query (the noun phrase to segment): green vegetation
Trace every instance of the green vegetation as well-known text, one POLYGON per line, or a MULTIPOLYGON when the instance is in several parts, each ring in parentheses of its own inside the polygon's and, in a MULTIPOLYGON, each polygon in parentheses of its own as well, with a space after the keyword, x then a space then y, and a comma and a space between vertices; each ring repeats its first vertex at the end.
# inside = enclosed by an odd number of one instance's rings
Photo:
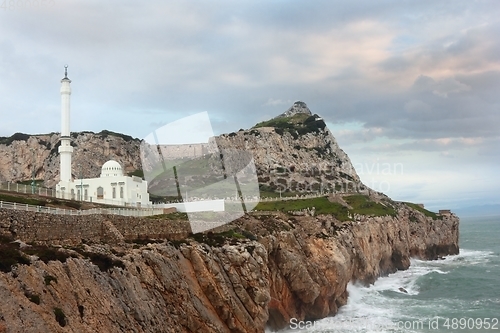
POLYGON ((131 136, 119 133, 114 132, 107 130, 103 130, 100 132, 96 134, 98 135, 103 139, 109 136, 113 136, 121 138, 125 141, 127 142, 132 141, 140 141, 139 139, 131 137, 131 136))
POLYGON ((368 196, 362 195, 352 195, 350 196, 346 196, 343 198, 349 205, 353 207, 352 212, 358 214, 363 215, 382 216, 387 215, 396 216, 396 211, 392 206, 386 205, 370 201, 368 196))
POLYGON ((58 322, 61 327, 65 327, 67 323, 66 321, 66 317, 64 313, 61 308, 54 307, 53 312, 54 312, 56 321, 58 322))
POLYGON ((138 178, 145 179, 144 177, 144 173, 142 169, 137 169, 133 171, 128 173, 128 176, 132 177, 133 176, 140 177, 138 178))
POLYGON ((173 220, 188 220, 188 215, 187 213, 177 212, 172 212, 174 213, 162 214, 148 216, 145 218, 150 219, 159 219, 164 220, 162 219, 173 220))
POLYGON ((11 142, 18 141, 27 141, 30 137, 30 135, 22 133, 16 133, 9 137, 0 137, 0 144, 3 144, 8 146, 13 143, 11 142))
POLYGON ((351 219, 348 215, 356 214, 378 216, 390 215, 395 217, 396 211, 392 206, 374 202, 369 200, 369 197, 364 195, 352 195, 350 196, 345 196, 344 199, 352 208, 351 210, 339 203, 331 202, 325 197, 284 201, 266 202, 259 202, 255 209, 259 211, 280 211, 284 212, 295 211, 299 211, 308 208, 316 207, 316 214, 329 214, 334 215, 339 221, 346 221, 351 219))
POLYGON ((210 246, 219 246, 223 245, 227 242, 234 245, 239 241, 237 240, 246 239, 251 234, 245 231, 246 237, 241 230, 232 229, 230 230, 218 233, 210 232, 206 233, 202 233, 190 234, 189 237, 200 243, 204 243, 210 246))
POLYGON ((433 219, 442 219, 442 217, 437 214, 426 209, 416 204, 408 202, 404 202, 404 204, 405 204, 411 208, 412 208, 424 214, 425 216, 430 217, 433 219))
POLYGON ((28 292, 25 292, 25 296, 33 303, 34 303, 38 305, 40 304, 40 296, 36 294, 32 294, 28 292))
POLYGON ((4 194, 0 194, 0 201, 3 201, 15 203, 26 204, 38 206, 45 206, 46 202, 39 200, 31 198, 20 196, 15 196, 4 194))
POLYGON ((326 127, 325 123, 322 119, 316 120, 320 117, 316 115, 311 116, 303 113, 299 113, 291 117, 284 117, 274 118, 270 120, 261 122, 255 125, 253 128, 266 127, 274 127, 277 133, 282 135, 286 132, 290 133, 296 140, 299 135, 303 135, 307 133, 320 133, 318 132, 326 127))
POLYGON ((330 214, 335 216, 338 220, 345 221, 349 220, 348 214, 349 210, 344 206, 338 203, 332 203, 325 197, 319 197, 315 198, 270 202, 259 202, 255 209, 261 211, 281 211, 286 212, 303 210, 303 209, 315 207, 316 211, 316 214, 330 214))
POLYGON ((57 282, 57 278, 54 277, 50 275, 46 275, 44 278, 44 282, 46 286, 49 286, 53 280, 56 284, 57 282))
MULTIPOLYGON (((34 182, 35 182, 35 186, 39 187, 43 186, 44 179, 35 179, 34 182)), ((31 178, 30 180, 26 180, 17 182, 17 183, 25 185, 31 186, 32 182, 31 178)))

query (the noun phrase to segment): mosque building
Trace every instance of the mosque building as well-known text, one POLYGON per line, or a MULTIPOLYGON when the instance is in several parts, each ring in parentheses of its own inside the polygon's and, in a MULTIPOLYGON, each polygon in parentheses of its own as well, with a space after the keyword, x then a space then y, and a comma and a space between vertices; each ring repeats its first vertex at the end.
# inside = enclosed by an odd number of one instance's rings
POLYGON ((56 196, 60 198, 123 206, 129 206, 142 207, 150 205, 149 196, 147 189, 147 182, 140 177, 124 175, 122 167, 117 161, 111 160, 104 163, 101 169, 100 177, 96 178, 78 179, 72 179, 71 164, 73 149, 71 145, 70 130, 70 101, 71 89, 70 85, 71 81, 67 75, 67 66, 65 66, 65 76, 61 81, 61 100, 62 104, 61 115, 61 143, 58 149, 60 157, 60 180, 56 187, 56 196))

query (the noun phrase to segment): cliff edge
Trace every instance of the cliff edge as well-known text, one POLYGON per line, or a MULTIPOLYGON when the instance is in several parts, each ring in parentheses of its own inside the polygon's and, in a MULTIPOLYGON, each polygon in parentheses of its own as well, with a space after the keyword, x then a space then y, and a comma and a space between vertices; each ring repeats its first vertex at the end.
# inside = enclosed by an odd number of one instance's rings
POLYGON ((133 239, 138 236, 132 231, 126 232, 127 223, 114 223, 104 218, 100 227, 93 224, 85 231, 85 221, 80 221, 82 235, 88 232, 101 235, 107 242, 85 240, 71 244, 52 246, 46 244, 64 244, 64 240, 34 241, 29 245, 19 242, 12 243, 13 233, 29 226, 33 216, 23 217, 23 212, 2 210, 0 254, 10 253, 13 258, 25 258, 0 274, 0 332, 36 332, 263 332, 267 326, 275 329, 286 328, 291 318, 312 320, 334 315, 347 299, 346 287, 349 281, 370 283, 380 276, 409 267, 410 257, 436 259, 441 255, 458 254, 458 219, 454 214, 434 219, 403 203, 394 203, 396 214, 376 217, 356 215, 352 221, 340 222, 331 215, 305 216, 292 216, 282 213, 266 213, 247 215, 220 230, 166 240, 133 239), (109 237, 110 230, 120 237, 109 237))

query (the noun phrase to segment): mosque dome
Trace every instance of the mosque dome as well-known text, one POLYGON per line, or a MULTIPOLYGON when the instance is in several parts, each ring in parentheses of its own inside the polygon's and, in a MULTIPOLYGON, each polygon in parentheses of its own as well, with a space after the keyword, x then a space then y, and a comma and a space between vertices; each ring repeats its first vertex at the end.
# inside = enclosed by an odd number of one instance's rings
POLYGON ((100 177, 114 177, 123 176, 123 171, 121 166, 118 162, 113 160, 110 160, 103 164, 103 165, 101 169, 101 173, 100 177))

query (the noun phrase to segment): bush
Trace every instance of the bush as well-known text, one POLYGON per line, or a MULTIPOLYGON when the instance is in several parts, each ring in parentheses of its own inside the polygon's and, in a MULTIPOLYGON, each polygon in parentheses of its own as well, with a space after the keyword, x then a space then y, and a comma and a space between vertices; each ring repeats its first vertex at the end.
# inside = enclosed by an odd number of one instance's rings
POLYGON ((33 294, 26 292, 25 295, 31 302, 36 304, 39 305, 40 303, 40 296, 35 294, 33 294))
POLYGON ((4 144, 8 146, 14 142, 15 141, 27 141, 30 137, 30 135, 22 133, 16 133, 9 137, 0 137, 0 144, 4 144))
POLYGON ((58 322, 61 327, 65 327, 67 323, 65 314, 64 313, 61 308, 57 308, 57 307, 53 309, 55 316, 56 321, 58 322))

